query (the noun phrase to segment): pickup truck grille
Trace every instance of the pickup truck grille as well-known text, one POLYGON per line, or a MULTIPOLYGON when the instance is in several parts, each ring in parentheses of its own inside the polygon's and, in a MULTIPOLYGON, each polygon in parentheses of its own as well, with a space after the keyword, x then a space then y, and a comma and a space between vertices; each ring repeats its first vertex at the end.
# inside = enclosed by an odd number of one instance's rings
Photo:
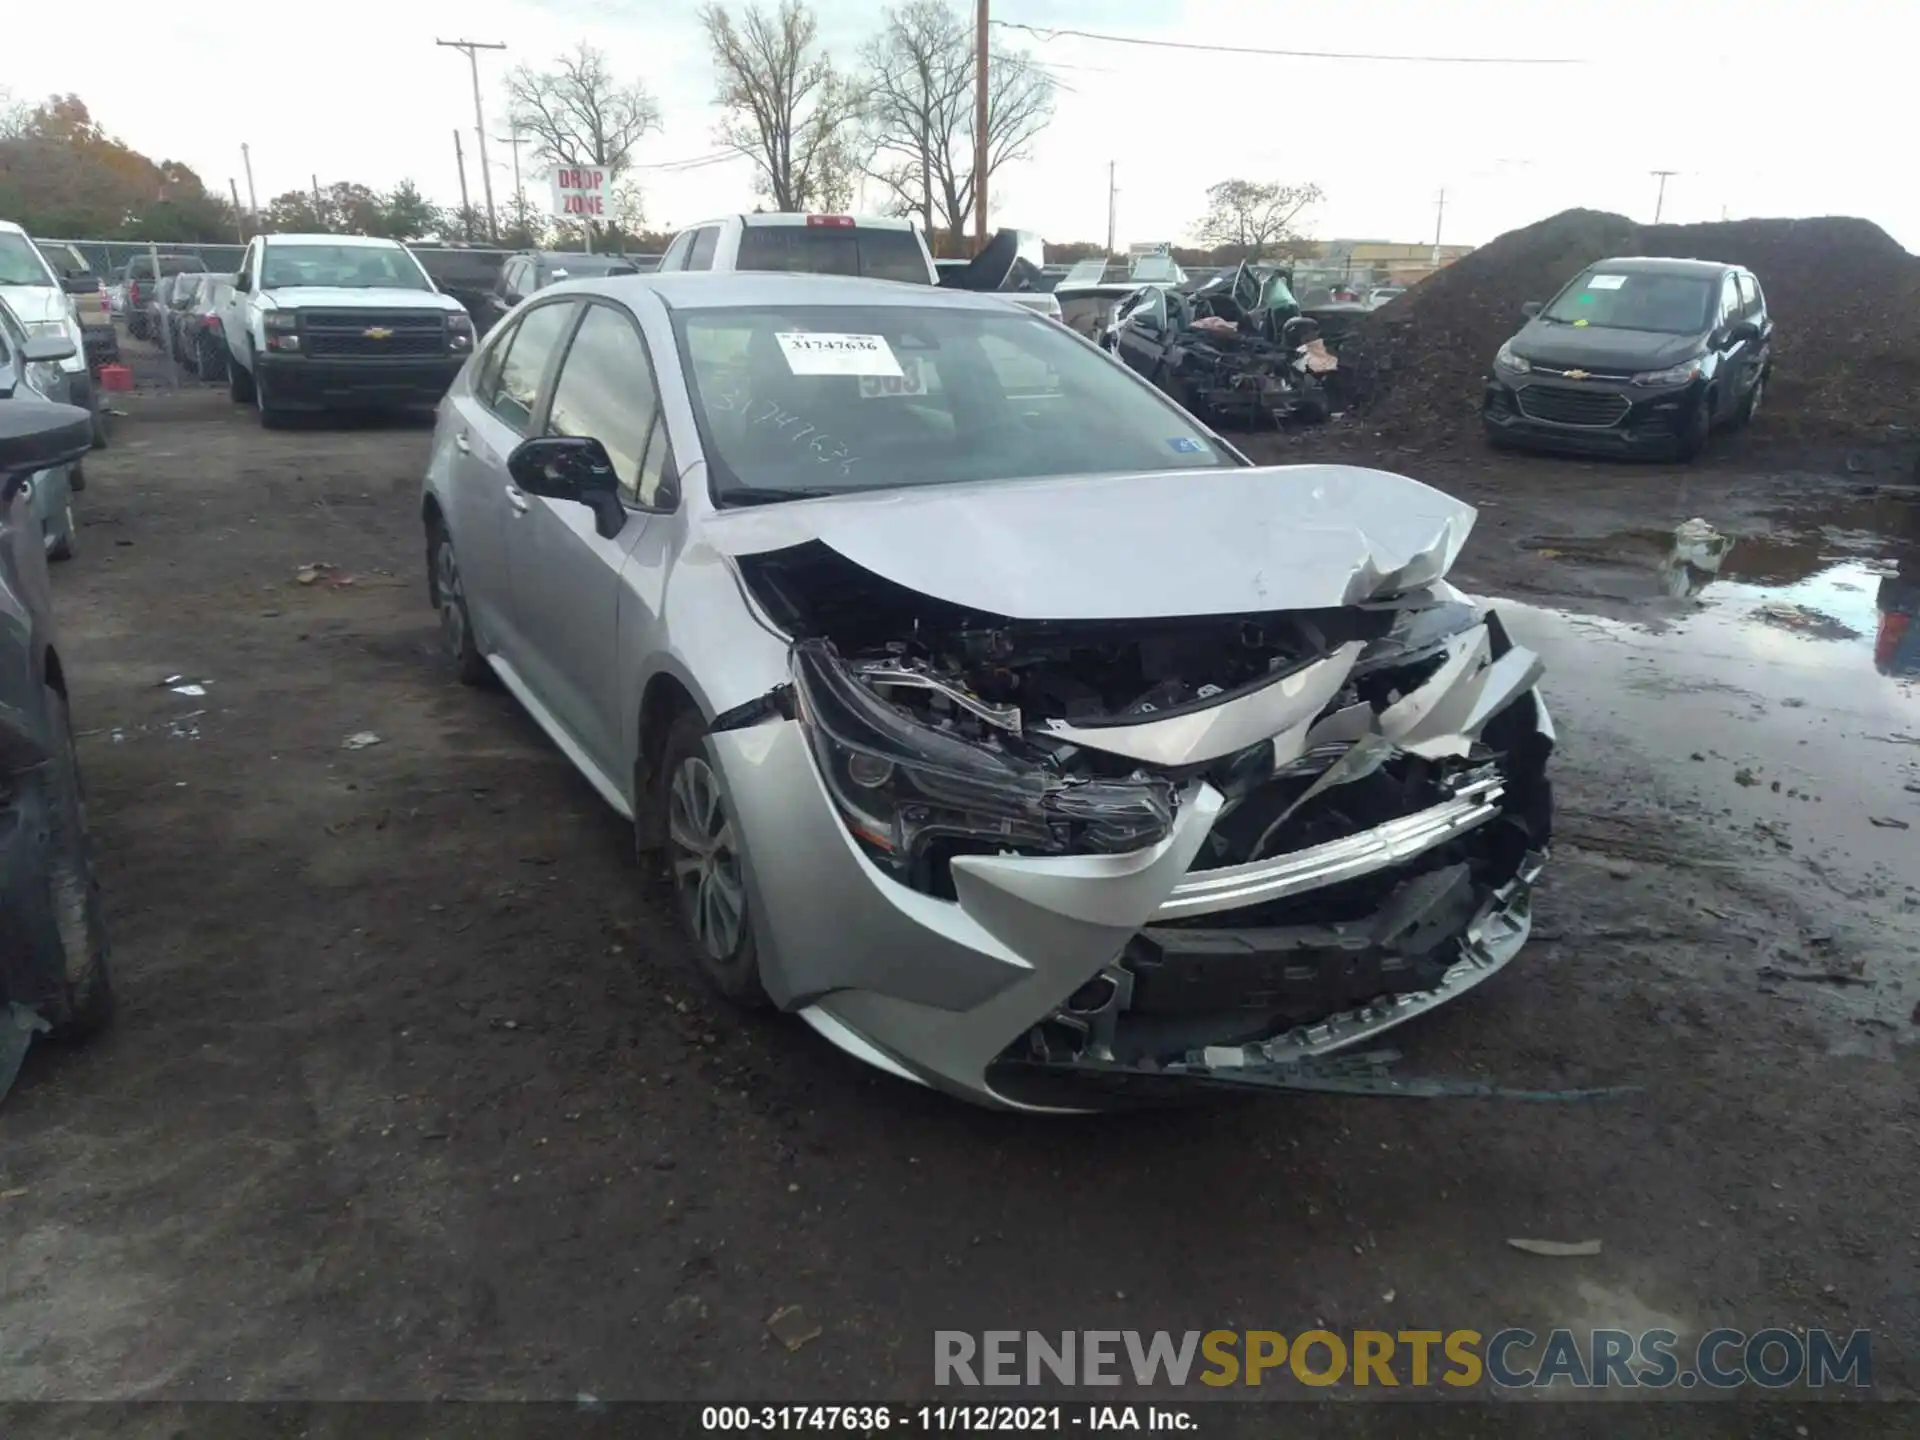
POLYGON ((314 356, 363 357, 440 355, 448 352, 445 318, 436 311, 326 311, 301 311, 299 321, 304 353, 314 356))

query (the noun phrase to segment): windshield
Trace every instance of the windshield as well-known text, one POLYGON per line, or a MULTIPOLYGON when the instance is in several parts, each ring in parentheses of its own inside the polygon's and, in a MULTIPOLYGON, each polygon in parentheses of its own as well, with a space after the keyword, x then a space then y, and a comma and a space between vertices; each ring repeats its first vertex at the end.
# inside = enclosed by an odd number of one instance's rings
POLYGON ((931 283, 925 256, 916 233, 906 229, 862 228, 857 226, 745 225, 736 260, 737 270, 849 275, 922 284, 931 283))
POLYGON ((1599 273, 1580 276, 1544 311, 1541 318, 1548 323, 1682 335, 1701 333, 1711 328, 1710 309, 1719 289, 1718 281, 1703 276, 1651 273, 1599 273))
POLYGON ((1027 313, 935 308, 802 306, 679 312, 674 323, 717 502, 724 505, 930 484, 999 479, 1231 467, 1242 463, 1210 441, 1191 418, 1127 371, 1053 322, 1027 313))
POLYGON ((10 232, 0 232, 0 285, 50 287, 56 283, 45 261, 33 244, 22 235, 10 232))
POLYGON ((400 246, 362 246, 315 244, 267 244, 264 254, 261 289, 307 286, 380 289, 429 290, 433 288, 415 259, 400 246))

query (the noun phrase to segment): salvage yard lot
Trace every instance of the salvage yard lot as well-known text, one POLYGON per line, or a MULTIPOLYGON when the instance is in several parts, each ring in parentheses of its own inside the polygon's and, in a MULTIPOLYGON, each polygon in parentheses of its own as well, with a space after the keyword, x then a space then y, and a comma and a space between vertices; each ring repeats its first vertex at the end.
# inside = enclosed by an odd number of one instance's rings
MULTIPOLYGON (((80 558, 55 580, 117 958, 121 1016, 84 1050, 37 1049, 0 1115, 1 1396, 899 1398, 929 1393, 934 1329, 1432 1328, 1577 1325, 1871 1328, 1879 1385, 1912 1393, 1920 1328, 1915 1209, 1911 838, 1849 807, 1874 800, 1916 821, 1911 745, 1867 741, 1912 695, 1867 703, 1739 685, 1659 651, 1619 661, 1586 622, 1537 613, 1560 741, 1560 830, 1529 951, 1484 990, 1396 1037, 1416 1069, 1540 1087, 1637 1084, 1642 1094, 1584 1105, 1295 1099, 1054 1123, 984 1113, 860 1068, 791 1020, 742 1020, 699 986, 655 881, 635 868, 628 832, 505 695, 459 688, 439 660, 416 509, 429 432, 417 425, 314 425, 270 435, 215 390, 131 395, 112 449, 89 459, 80 558), (1772 735, 1821 788, 1818 805, 1734 780, 1772 735), (1715 708, 1717 730, 1673 737, 1646 728, 1665 700, 1715 708), (1597 1259, 1544 1259, 1509 1248, 1510 1237, 1604 1241, 1597 1259), (765 1327, 795 1305, 820 1334, 789 1351, 765 1327), (1769 975, 1855 970, 1865 986, 1773 981, 1769 975), (1749 811, 1762 815, 1789 848, 1755 839, 1749 811)), ((1471 583, 1621 613, 1641 592, 1556 570, 1542 531, 1598 537, 1815 501, 1805 477, 1647 471, 1403 454, 1398 463, 1487 507, 1463 568, 1471 583)), ((1353 458, 1332 437, 1282 449, 1284 459, 1353 458)))

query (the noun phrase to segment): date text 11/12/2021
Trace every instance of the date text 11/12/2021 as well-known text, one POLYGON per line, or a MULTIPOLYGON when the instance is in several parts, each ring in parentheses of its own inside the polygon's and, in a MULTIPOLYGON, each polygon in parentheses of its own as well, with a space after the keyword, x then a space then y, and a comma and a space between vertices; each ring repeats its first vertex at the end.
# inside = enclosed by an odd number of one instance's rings
POLYGON ((942 1405, 820 1405, 704 1406, 701 1413, 702 1430, 713 1432, 822 1434, 1028 1433, 1049 1434, 1116 1431, 1193 1432, 1200 1428, 1189 1408, 1123 1404, 1027 1405, 942 1405))

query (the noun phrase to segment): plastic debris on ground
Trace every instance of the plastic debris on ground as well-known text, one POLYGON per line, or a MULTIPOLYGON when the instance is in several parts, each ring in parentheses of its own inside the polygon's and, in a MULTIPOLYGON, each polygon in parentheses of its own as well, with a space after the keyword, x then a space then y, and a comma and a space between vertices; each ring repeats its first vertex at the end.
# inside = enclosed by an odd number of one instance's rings
POLYGON ((796 1351, 822 1334, 822 1327, 814 1321, 798 1306, 783 1306, 766 1321, 766 1329, 789 1351, 796 1351))
POLYGON ((1602 1242, 1597 1239, 1570 1242, 1536 1239, 1510 1238, 1507 1243, 1513 1248, 1535 1255, 1557 1258, 1598 1256, 1602 1251, 1602 1242))
POLYGON ((382 737, 372 731, 362 731, 350 735, 342 742, 342 748, 351 751, 361 750, 382 743, 382 737))

